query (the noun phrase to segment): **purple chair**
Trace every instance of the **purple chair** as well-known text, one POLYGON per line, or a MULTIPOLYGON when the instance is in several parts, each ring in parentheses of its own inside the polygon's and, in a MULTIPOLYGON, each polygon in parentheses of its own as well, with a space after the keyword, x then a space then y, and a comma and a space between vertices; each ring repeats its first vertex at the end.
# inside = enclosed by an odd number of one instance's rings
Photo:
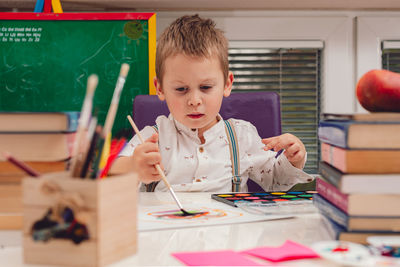
MULTIPOLYGON (((279 135, 281 134, 281 124, 280 101, 279 95, 274 92, 248 92, 244 93, 232 93, 228 98, 224 98, 220 112, 221 116, 225 119, 233 118, 238 119, 242 119, 251 122, 257 128, 259 135, 263 138, 279 135)), ((133 118, 139 129, 141 129, 148 125, 155 125, 155 119, 160 115, 168 115, 169 111, 165 102, 159 100, 156 95, 137 95, 133 102, 133 118)), ((251 180, 248 180, 248 188, 249 192, 263 191, 263 189, 257 184, 251 180)))

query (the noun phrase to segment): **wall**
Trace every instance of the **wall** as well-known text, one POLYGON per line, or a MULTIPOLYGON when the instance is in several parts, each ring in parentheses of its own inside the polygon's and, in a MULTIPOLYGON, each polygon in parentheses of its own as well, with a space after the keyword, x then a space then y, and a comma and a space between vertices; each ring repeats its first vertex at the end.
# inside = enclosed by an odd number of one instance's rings
MULTIPOLYGON (((224 30, 229 40, 258 40, 291 41, 295 40, 306 41, 322 41, 324 45, 323 59, 322 90, 322 112, 346 113, 357 112, 366 112, 358 103, 355 94, 355 87, 358 80, 367 70, 380 67, 380 41, 387 40, 400 39, 400 12, 382 12, 346 11, 220 11, 203 11, 198 13, 203 16, 213 18, 216 22, 218 27, 224 30)), ((166 26, 176 18, 182 15, 197 13, 193 12, 181 11, 183 12, 157 12, 157 34, 159 35, 166 26)))
MULTIPOLYGON (((111 1, 107 0, 61 0, 64 10, 65 11, 124 11, 149 10, 153 11, 192 10, 389 10, 400 9, 400 1, 394 0, 333 0, 245 0, 247 1, 239 0, 115 0, 111 1)), ((0 11, 10 10, 13 8, 17 8, 21 10, 33 10, 36 0, 0 0, 0 11)))

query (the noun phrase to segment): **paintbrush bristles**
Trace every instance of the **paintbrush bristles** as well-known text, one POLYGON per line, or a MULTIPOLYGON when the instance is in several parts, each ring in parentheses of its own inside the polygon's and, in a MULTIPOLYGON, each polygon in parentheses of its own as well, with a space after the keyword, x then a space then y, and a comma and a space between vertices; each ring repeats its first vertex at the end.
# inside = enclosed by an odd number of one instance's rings
POLYGON ((121 76, 125 78, 127 75, 129 71, 130 67, 127 63, 123 63, 125 64, 122 64, 120 71, 120 75, 118 76, 121 76))

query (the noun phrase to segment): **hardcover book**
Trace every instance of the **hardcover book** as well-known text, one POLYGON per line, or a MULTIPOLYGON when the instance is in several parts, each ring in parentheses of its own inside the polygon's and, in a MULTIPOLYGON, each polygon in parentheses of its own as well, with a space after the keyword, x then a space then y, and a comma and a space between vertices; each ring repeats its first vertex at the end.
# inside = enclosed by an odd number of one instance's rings
POLYGON ((367 150, 353 149, 345 149, 321 142, 321 159, 343 172, 348 173, 370 173, 368 174, 400 173, 400 149, 395 149, 391 150, 387 149, 371 149, 367 150))
MULTIPOLYGON (((55 172, 66 170, 66 169, 68 165, 68 161, 25 161, 24 163, 26 164, 30 167, 42 174, 44 173, 55 172)), ((7 176, 9 177, 13 176, 18 177, 27 175, 24 171, 17 167, 15 165, 8 161, 1 161, 2 159, 0 158, 0 182, 2 182, 5 180, 3 178, 7 176)))
POLYGON ((400 113, 396 112, 369 112, 367 113, 323 113, 322 116, 323 120, 348 120, 364 122, 400 122, 400 113))
POLYGON ((73 132, 77 130, 78 122, 80 113, 72 111, 70 112, 0 112, 0 132, 49 132, 58 131, 73 132))
POLYGON ((323 120, 325 121, 320 121, 318 129, 318 136, 321 141, 343 148, 372 149, 400 149, 400 140, 399 136, 400 128, 400 121, 394 122, 373 121, 335 120, 323 120))
POLYGON ((387 236, 400 237, 400 231, 395 232, 389 231, 348 231, 343 227, 337 224, 329 218, 323 215, 323 222, 325 227, 333 238, 337 240, 353 242, 368 245, 367 238, 371 236, 387 236))
POLYGON ((356 216, 400 216, 400 194, 344 194, 341 192, 334 186, 326 182, 319 178, 317 178, 316 188, 319 196, 324 198, 346 213, 347 215, 356 216))
POLYGON ((75 136, 75 132, 67 133, 69 132, 53 132, 15 133, 0 132, 0 150, 9 152, 13 156, 22 161, 61 161, 69 159, 72 152, 72 148, 75 136))
POLYGON ((348 231, 387 231, 396 232, 400 231, 400 216, 350 216, 345 213, 339 209, 334 205, 326 199, 319 195, 315 195, 313 202, 320 212, 322 214, 341 226, 348 231))
POLYGON ((319 172, 323 178, 331 184, 335 186, 341 192, 347 194, 355 193, 376 194, 400 194, 400 174, 354 174, 344 173, 325 162, 321 161, 319 164, 319 172))

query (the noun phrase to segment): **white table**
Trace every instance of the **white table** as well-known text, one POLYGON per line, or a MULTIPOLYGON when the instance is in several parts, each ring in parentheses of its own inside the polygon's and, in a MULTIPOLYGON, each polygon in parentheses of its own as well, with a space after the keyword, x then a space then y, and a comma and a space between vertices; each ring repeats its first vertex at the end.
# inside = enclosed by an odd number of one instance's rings
MULTIPOLYGON (((323 225, 322 219, 318 213, 300 214, 293 218, 278 220, 226 225, 203 227, 199 227, 142 232, 138 233, 138 253, 113 264, 111 266, 178 266, 183 264, 169 254, 175 252, 186 251, 206 251, 232 249, 241 250, 264 246, 280 246, 288 239, 308 246, 318 241, 333 239, 323 225)), ((20 231, 0 231, 0 240, 1 244, 0 255, 0 266, 35 266, 33 265, 24 265, 22 258, 21 235, 20 231)), ((139 193, 139 205, 150 206, 156 206, 174 203, 169 193, 139 193)), ((184 206, 193 203, 211 203, 210 193, 176 193, 184 206)), ((297 260, 284 262, 284 266, 336 266, 332 263, 321 259, 313 259, 311 260, 297 260)))

